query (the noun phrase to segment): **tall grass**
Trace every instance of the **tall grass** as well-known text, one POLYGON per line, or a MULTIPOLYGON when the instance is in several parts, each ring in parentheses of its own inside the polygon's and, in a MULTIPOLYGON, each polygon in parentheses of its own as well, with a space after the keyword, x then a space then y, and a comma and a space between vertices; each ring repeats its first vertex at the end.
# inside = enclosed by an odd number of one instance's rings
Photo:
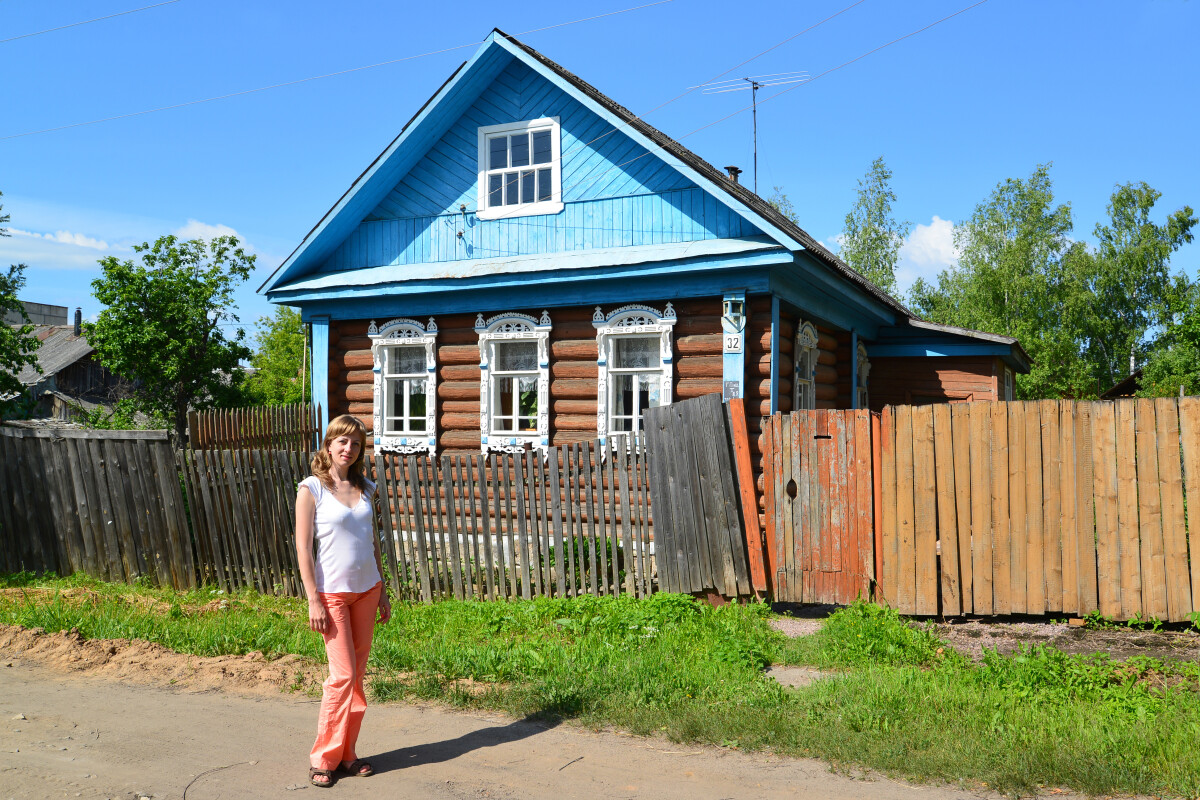
MULTIPOLYGON (((835 613, 816 635, 789 641, 768 626, 769 610, 761 604, 710 607, 685 596, 661 594, 643 600, 604 598, 487 603, 450 601, 432 605, 397 605, 392 623, 378 629, 371 662, 376 698, 427 697, 460 705, 576 719, 593 726, 616 726, 638 733, 662 732, 676 740, 816 756, 911 778, 983 783, 1009 793, 1033 792, 1040 786, 1067 786, 1093 793, 1132 792, 1200 795, 1200 668, 1195 663, 1069 655, 1040 647, 1005 656, 990 652, 976 665, 941 642, 928 628, 915 627, 891 611, 861 603, 835 613), (762 673, 768 664, 812 664, 830 676, 802 690, 784 689, 762 673)), ((241 593, 231 598, 208 589, 185 594, 77 580, 40 582, 26 577, 7 580, 25 586, 0 594, 0 621, 51 630, 77 627, 85 636, 148 639, 180 651, 209 655, 250 651, 323 657, 320 639, 307 630, 304 602, 241 593)))

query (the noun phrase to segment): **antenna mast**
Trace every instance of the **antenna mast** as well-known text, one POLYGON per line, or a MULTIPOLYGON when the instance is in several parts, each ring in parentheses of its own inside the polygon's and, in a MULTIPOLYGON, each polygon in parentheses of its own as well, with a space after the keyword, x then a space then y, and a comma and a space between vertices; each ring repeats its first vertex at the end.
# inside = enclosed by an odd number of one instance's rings
POLYGON ((704 94, 715 94, 748 90, 752 91, 753 147, 753 191, 758 194, 757 185, 757 90, 762 87, 787 84, 804 83, 809 81, 810 77, 807 72, 786 72, 724 80, 689 88, 702 88, 704 94), (744 81, 747 85, 738 85, 744 81))

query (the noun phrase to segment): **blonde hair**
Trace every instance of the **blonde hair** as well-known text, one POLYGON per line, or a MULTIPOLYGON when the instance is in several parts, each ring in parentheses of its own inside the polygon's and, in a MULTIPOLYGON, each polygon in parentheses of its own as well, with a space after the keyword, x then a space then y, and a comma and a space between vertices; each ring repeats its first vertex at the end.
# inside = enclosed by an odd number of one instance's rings
POLYGON ((348 472, 348 480, 360 491, 366 491, 367 485, 365 474, 365 456, 367 433, 365 425, 357 418, 346 413, 330 421, 320 448, 312 457, 311 466, 311 473, 317 477, 326 488, 334 489, 330 472, 332 461, 328 449, 331 442, 341 436, 356 435, 360 438, 361 448, 357 458, 350 466, 348 472))

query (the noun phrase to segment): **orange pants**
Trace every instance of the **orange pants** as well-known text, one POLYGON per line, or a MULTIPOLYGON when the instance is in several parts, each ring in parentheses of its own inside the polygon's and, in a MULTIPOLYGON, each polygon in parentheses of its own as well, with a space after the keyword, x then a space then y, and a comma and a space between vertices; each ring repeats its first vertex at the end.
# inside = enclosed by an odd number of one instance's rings
POLYGON ((329 626, 324 633, 330 677, 323 683, 323 693, 316 741, 310 756, 310 765, 319 769, 334 770, 343 762, 351 762, 357 759, 355 748, 365 710, 364 675, 371 645, 382 583, 378 583, 366 592, 319 593, 319 597, 328 614, 329 626))

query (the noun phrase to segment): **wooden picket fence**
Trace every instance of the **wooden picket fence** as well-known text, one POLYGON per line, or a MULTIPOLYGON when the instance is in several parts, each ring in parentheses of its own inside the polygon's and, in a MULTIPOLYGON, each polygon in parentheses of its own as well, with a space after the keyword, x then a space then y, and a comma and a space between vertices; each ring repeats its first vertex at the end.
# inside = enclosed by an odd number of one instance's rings
MULTIPOLYGON (((440 457, 375 454, 368 474, 377 484, 376 513, 387 576, 395 597, 428 601, 452 597, 489 599, 543 596, 647 594, 655 590, 645 452, 637 447, 604 450, 598 441, 553 448, 545 460, 537 453, 440 457)), ((309 474, 308 454, 281 450, 212 450, 184 452, 178 456, 192 518, 199 580, 233 590, 247 586, 262 592, 302 595, 295 550, 294 507, 298 483, 309 474)))
POLYGON ((143 577, 180 589, 195 588, 192 544, 173 454, 166 431, 105 431, 58 429, 27 429, 0 426, 0 571, 51 571, 65 576, 80 571, 105 580, 131 582, 143 577))
POLYGON ((247 449, 281 449, 301 451, 310 451, 315 447, 322 407, 306 403, 188 412, 188 445, 194 450, 247 449))
POLYGON ((378 483, 386 561, 395 594, 427 601, 448 597, 492 599, 542 596, 621 595, 645 596, 655 590, 646 452, 639 446, 607 448, 599 440, 551 448, 546 459, 536 453, 430 457, 375 454, 374 473, 378 483))
POLYGON ((178 454, 178 465, 186 490, 195 545, 196 567, 200 582, 231 590, 250 587, 262 593, 304 594, 298 568, 294 532, 295 499, 298 482, 309 475, 309 455, 298 450, 225 450, 189 450, 178 454))
POLYGON ((884 408, 882 419, 882 528, 879 583, 886 601, 905 614, 1088 614, 1094 611, 1115 619, 1187 620, 1200 600, 1200 569, 1195 532, 1200 529, 1200 397, 1119 400, 1112 402, 1035 401, 884 408))

